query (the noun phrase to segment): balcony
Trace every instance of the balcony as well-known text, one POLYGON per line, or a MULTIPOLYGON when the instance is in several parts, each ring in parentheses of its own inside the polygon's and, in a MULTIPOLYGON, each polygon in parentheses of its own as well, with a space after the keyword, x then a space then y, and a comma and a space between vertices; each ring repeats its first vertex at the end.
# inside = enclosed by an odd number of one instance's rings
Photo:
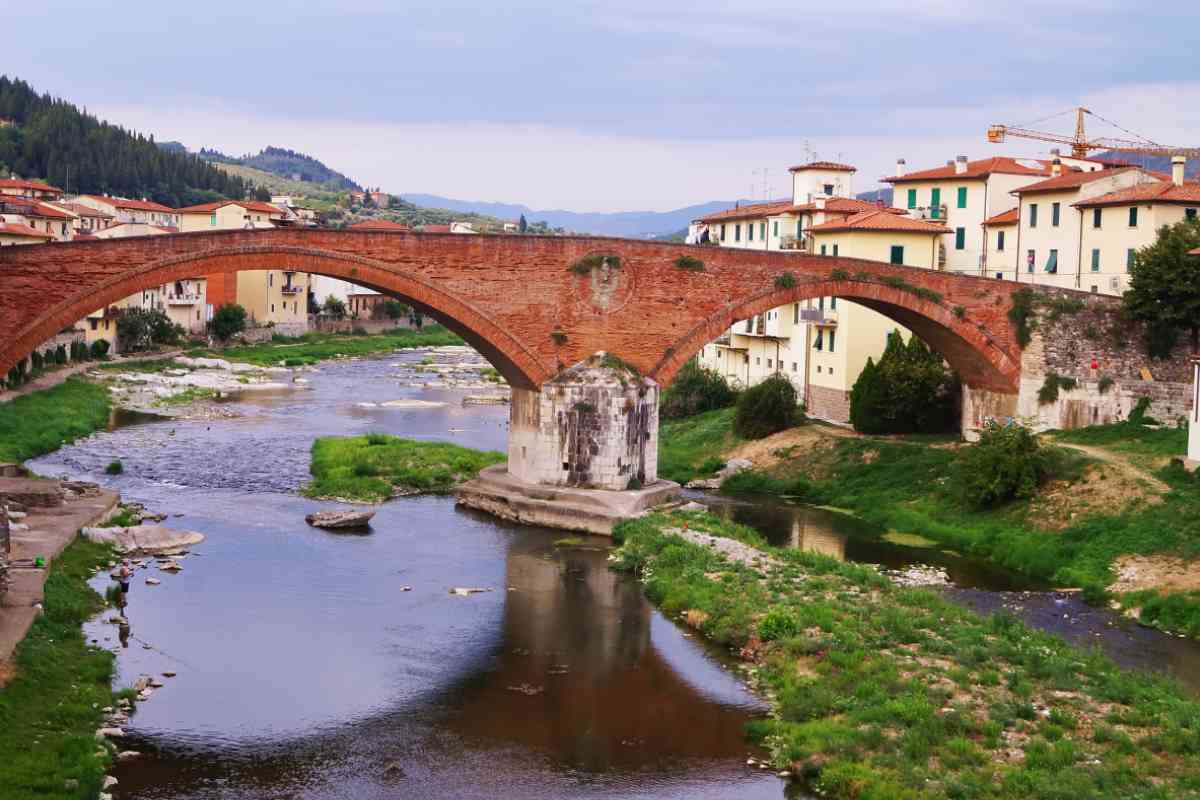
POLYGON ((780 240, 780 249, 804 252, 808 250, 808 240, 806 237, 790 236, 783 236, 780 240))
POLYGON ((800 321, 817 325, 833 326, 837 325, 838 315, 836 311, 816 308, 812 309, 800 309, 800 321))
POLYGON ((285 285, 281 288, 281 292, 286 295, 293 295, 302 293, 305 290, 301 287, 293 285, 285 285))
POLYGON ((181 306, 194 305, 199 302, 199 295, 182 294, 180 295, 168 295, 167 300, 167 304, 173 306, 181 306))

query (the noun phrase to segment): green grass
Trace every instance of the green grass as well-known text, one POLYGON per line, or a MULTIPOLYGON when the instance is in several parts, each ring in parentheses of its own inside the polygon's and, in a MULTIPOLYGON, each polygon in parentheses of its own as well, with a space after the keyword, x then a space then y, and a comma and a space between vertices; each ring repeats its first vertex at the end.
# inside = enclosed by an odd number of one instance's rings
POLYGON ((660 477, 682 483, 710 474, 725 463, 714 459, 743 441, 732 430, 732 422, 735 412, 732 407, 702 413, 682 419, 661 422, 659 432, 658 473, 660 477))
POLYGON ((155 402, 156 406, 164 407, 186 405, 215 398, 218 394, 216 390, 202 387, 188 387, 181 392, 160 399, 155 402))
POLYGON ((186 369, 172 358, 162 358, 137 361, 129 361, 107 362, 98 364, 97 368, 103 371, 114 371, 148 373, 159 373, 175 369, 186 369))
POLYGON ((748 732, 769 749, 775 766, 805 776, 811 787, 832 798, 1027 798, 1188 797, 1200 783, 1200 705, 1162 678, 1122 671, 1103 656, 1078 650, 1057 638, 1029 628, 1006 611, 986 618, 957 606, 932 591, 895 587, 870 567, 839 562, 819 554, 767 547, 755 531, 707 514, 656 514, 619 524, 613 534, 621 544, 613 565, 640 578, 648 597, 671 617, 684 617, 705 636, 752 659, 751 681, 772 705, 769 718, 752 723, 748 732), (670 533, 685 521, 690 529, 737 539, 762 549, 778 563, 757 568, 728 562, 712 550, 685 541, 670 533))
POLYGON ((1187 427, 1166 427, 1154 429, 1128 422, 1087 427, 1066 431, 1057 431, 1051 435, 1054 441, 1099 447, 1124 456, 1134 463, 1148 469, 1158 469, 1165 460, 1182 457, 1187 451, 1187 427))
POLYGON ((384 501, 396 493, 449 493, 460 483, 476 476, 484 467, 505 461, 505 454, 493 451, 479 451, 444 442, 424 441, 373 433, 362 436, 317 438, 312 447, 310 471, 314 479, 301 490, 306 496, 320 498, 339 498, 364 501, 384 501))
POLYGON ((103 607, 103 600, 86 583, 96 566, 111 558, 111 551, 104 546, 78 539, 54 561, 45 586, 45 613, 39 616, 15 654, 16 676, 0 692, 0 795, 7 800, 38 800, 97 797, 109 758, 94 755, 99 748, 94 732, 102 722, 101 708, 112 705, 113 655, 106 650, 88 646, 80 629, 83 622, 103 607), (65 789, 67 780, 79 781, 76 790, 65 789))
POLYGON ((1120 595, 1119 600, 1124 608, 1141 608, 1139 618, 1142 623, 1167 631, 1182 633, 1194 638, 1200 639, 1200 591, 1183 592, 1164 594, 1153 589, 1120 595))
POLYGON ((105 388, 78 377, 71 377, 58 386, 20 397, 6 403, 0 403, 0 462, 22 461, 48 453, 106 426, 111 412, 109 393, 105 388))
POLYGON ((462 345, 464 340, 441 326, 426 326, 420 331, 402 329, 377 335, 357 335, 310 333, 300 337, 260 344, 239 346, 221 350, 191 350, 188 355, 217 357, 262 366, 276 365, 283 362, 297 367, 340 356, 363 356, 400 349, 433 346, 462 345))

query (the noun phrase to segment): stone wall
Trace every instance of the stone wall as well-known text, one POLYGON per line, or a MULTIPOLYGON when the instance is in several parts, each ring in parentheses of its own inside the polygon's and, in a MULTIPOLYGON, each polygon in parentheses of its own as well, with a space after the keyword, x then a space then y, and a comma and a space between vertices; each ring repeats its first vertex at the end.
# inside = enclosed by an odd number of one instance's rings
POLYGON ((7 504, 0 504, 0 606, 4 605, 9 585, 10 541, 10 534, 7 504))
POLYGON ((326 333, 349 333, 359 328, 369 334, 378 334, 392 331, 398 329, 417 329, 411 318, 407 317, 398 320, 352 319, 344 317, 336 318, 324 315, 309 315, 309 326, 310 330, 326 333))
POLYGON ((807 415, 817 419, 838 423, 848 423, 850 419, 850 392, 810 384, 807 391, 807 397, 805 401, 807 415))
POLYGON ((508 473, 525 483, 622 491, 657 481, 658 386, 623 369, 600 366, 596 358, 568 370, 538 391, 514 388, 510 413, 508 473))

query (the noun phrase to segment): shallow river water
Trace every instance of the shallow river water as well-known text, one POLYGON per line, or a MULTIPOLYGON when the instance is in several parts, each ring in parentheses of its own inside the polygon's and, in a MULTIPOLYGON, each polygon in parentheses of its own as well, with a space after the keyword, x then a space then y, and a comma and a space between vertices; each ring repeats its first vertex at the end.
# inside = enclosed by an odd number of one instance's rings
MULTIPOLYGON (((151 588, 139 571, 125 609, 133 632, 123 648, 113 627, 97 620, 86 633, 119 653, 117 685, 128 685, 140 674, 179 673, 139 706, 124 744, 147 755, 117 767, 117 798, 728 798, 776 798, 799 795, 772 775, 747 768, 743 724, 766 712, 763 704, 743 688, 724 657, 654 611, 633 581, 606 568, 606 539, 590 539, 586 547, 555 547, 561 532, 512 525, 455 506, 449 497, 400 498, 379 507, 369 535, 335 534, 306 526, 303 515, 325 505, 294 494, 307 477, 309 447, 316 436, 378 431, 504 450, 507 406, 461 406, 462 391, 401 387, 394 363, 421 359, 421 352, 323 364, 305 388, 231 406, 245 416, 235 420, 142 422, 102 433, 34 462, 38 472, 100 480, 151 509, 176 514, 166 524, 207 534, 175 575, 153 572, 163 583, 151 588), (357 405, 403 398, 444 401, 443 407, 414 409, 365 408, 357 405), (104 466, 117 457, 125 464, 121 477, 103 476, 104 466), (461 598, 448 591, 457 585, 490 590, 461 598)), ((980 604, 1056 597, 952 554, 886 544, 844 516, 776 504, 714 501, 714 510, 757 527, 773 540, 896 568, 917 562, 941 565, 980 604)), ((1195 646, 1156 634, 1106 627, 1100 639, 1142 635, 1133 648, 1147 665, 1187 671, 1200 663, 1195 646)))

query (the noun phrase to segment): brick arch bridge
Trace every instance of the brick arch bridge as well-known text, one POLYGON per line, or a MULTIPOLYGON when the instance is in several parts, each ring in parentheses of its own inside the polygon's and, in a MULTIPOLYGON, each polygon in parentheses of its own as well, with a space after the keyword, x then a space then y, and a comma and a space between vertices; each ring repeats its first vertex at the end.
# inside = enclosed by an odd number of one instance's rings
POLYGON ((773 308, 812 297, 835 296, 875 309, 914 331, 952 364, 970 387, 1001 394, 1016 394, 1021 372, 1021 352, 1007 314, 1017 284, 844 258, 689 246, 607 238, 462 235, 286 229, 265 231, 229 231, 84 242, 0 249, 0 376, 49 338, 95 310, 141 290, 193 275, 267 269, 286 269, 340 278, 401 298, 464 336, 516 387, 535 390, 569 366, 600 350, 615 354, 665 387, 683 364, 735 322, 773 308), (682 256, 701 260, 703 269, 686 269, 677 262, 682 256))

